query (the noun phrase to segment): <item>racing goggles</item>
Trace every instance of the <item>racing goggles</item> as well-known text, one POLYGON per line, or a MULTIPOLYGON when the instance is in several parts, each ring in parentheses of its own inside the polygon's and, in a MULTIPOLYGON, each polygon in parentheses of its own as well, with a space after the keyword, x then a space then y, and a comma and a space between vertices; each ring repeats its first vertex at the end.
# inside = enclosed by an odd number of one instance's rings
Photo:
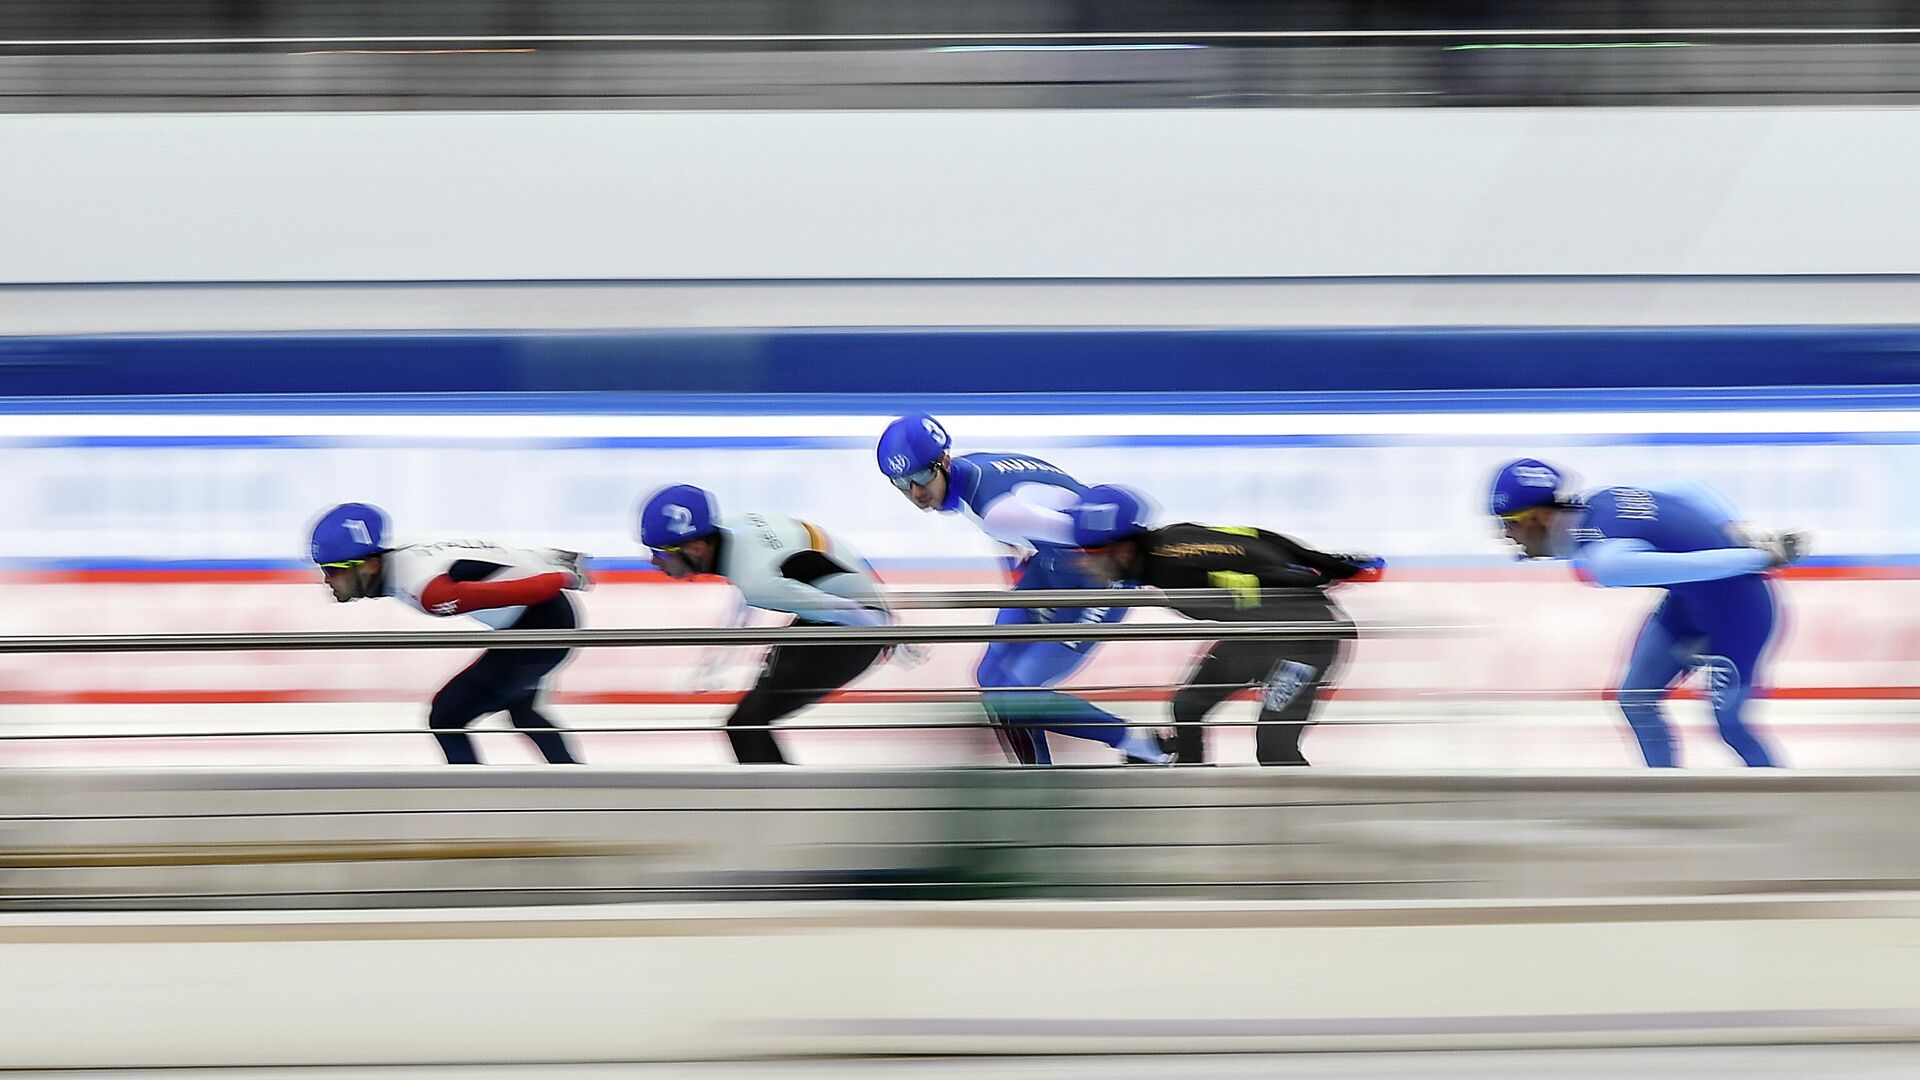
POLYGON ((913 486, 927 487, 939 470, 939 466, 934 464, 913 472, 890 478, 892 484, 900 491, 906 492, 913 486))
POLYGON ((365 563, 366 559, 356 559, 318 564, 324 577, 331 577, 334 573, 355 568, 365 563))
POLYGON ((1504 523, 1515 523, 1523 520, 1539 511, 1564 506, 1558 501, 1538 504, 1519 510, 1498 515, 1498 520, 1504 523))

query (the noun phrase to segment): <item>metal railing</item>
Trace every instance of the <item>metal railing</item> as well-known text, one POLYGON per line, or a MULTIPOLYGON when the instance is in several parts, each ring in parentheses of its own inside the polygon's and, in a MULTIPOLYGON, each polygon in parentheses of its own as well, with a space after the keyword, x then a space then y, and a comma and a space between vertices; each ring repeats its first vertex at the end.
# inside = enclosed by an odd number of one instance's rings
MULTIPOLYGON (((1292 770, 735 769, 637 770, 524 770, 14 770, 0 794, 0 906, 25 909, 332 907, 727 899, 1066 897, 1377 899, 1658 895, 1908 889, 1920 882, 1920 862, 1887 856, 1889 838, 1911 815, 1920 786, 1914 775, 1530 776, 1421 777, 1292 770)), ((1302 640, 1456 632, 1459 628, 1332 621, 687 630, 510 631, 342 634, 85 636, 0 639, 0 652, 517 647, 925 641, 1199 639, 1302 640)), ((1037 591, 895 594, 902 607, 1083 607, 1098 599, 1144 606, 1233 601, 1233 592, 1037 591)), ((348 729, 0 733, 0 740, 424 734, 424 727, 348 729)), ((897 731, 984 727, 982 720, 898 723, 897 731)), ((695 729, 639 724, 575 729, 577 734, 695 729)), ((779 730, 858 730, 802 720, 779 730)))
MULTIPOLYGON (((999 641, 1252 640, 1292 640, 1354 637, 1359 631, 1350 624, 1318 622, 1197 622, 1144 625, 1083 624, 940 626, 540 630, 459 631, 394 631, 375 634, 318 633, 35 636, 0 637, 0 654, 364 650, 398 650, 462 648, 546 649, 584 647, 714 646, 800 646, 983 643, 999 641)), ((1438 627, 1375 627, 1370 633, 1379 636, 1423 634, 1438 627)))
POLYGON ((601 108, 742 109, 1605 104, 1901 100, 1920 93, 1920 17, 1878 25, 1820 26, 1688 24, 1612 28, 1594 26, 1217 28, 1193 21, 1083 29, 1049 26, 885 31, 400 32, 183 34, 7 34, 0 38, 0 110, 601 108))
POLYGON ((1621 39, 1694 38, 1716 43, 1776 39, 1819 42, 1920 37, 1920 24, 1873 27, 1756 26, 1744 27, 1680 26, 1595 28, 1490 28, 1255 30, 1198 30, 1175 27, 1148 31, 917 32, 876 33, 600 33, 450 34, 358 34, 263 36, 133 36, 0 38, 0 48, 34 49, 224 47, 319 45, 442 45, 449 46, 576 45, 712 45, 747 49, 769 45, 855 45, 904 46, 962 44, 976 45, 1146 43, 1247 43, 1271 45, 1329 41, 1456 41, 1475 39, 1499 42, 1567 41, 1612 42, 1621 39))
POLYGON ((708 899, 1115 897, 1358 900, 1857 893, 1920 889, 1920 852, 1903 833, 1920 803, 1920 775, 1908 773, 1554 774, 1391 775, 1315 770, 1032 771, 972 770, 606 772, 545 769, 406 771, 21 770, 0 791, 0 907, 45 909, 413 906, 708 899))
MULTIPOLYGON (((378 633, 312 632, 280 633, 0 636, 0 654, 384 650, 467 648, 545 649, 587 647, 710 646, 807 646, 981 643, 1000 641, 1255 640, 1352 639, 1362 628, 1345 619, 1213 622, 1196 620, 1146 625, 1071 623, 851 627, 685 628, 441 631, 390 631, 378 633)), ((900 595, 889 602, 899 609, 1077 609, 1101 607, 1169 607, 1179 604, 1213 604, 1230 609, 1255 602, 1300 599, 1303 592, 1277 589, 1256 595, 1216 589, 1162 590, 1087 590, 970 591, 900 595)), ((1421 636, 1460 628, 1438 625, 1368 626, 1368 637, 1421 636)))
MULTIPOLYGON (((484 649, 813 646, 985 643, 1004 641, 1270 641, 1279 649, 1290 641, 1420 637, 1466 629, 1452 624, 1363 626, 1343 617, 1221 622, 1194 619, 1138 624, 1065 622, 1021 624, 656 628, 179 634, 0 636, 0 655, 484 649)), ((1115 589, 900 591, 888 593, 888 605, 896 610, 1152 608, 1187 606, 1235 611, 1265 607, 1284 612, 1295 604, 1325 604, 1314 589, 1115 589)), ((241 737, 304 737, 421 736, 423 727, 209 728, 154 731, 0 730, 0 742, 99 741, 241 737)), ((985 719, 975 716, 960 720, 909 718, 889 723, 811 723, 786 719, 767 724, 733 724, 729 730, 828 731, 926 731, 980 729, 985 719)), ((933 686, 907 690, 813 689, 840 692, 845 699, 882 703, 974 703, 981 688, 933 686)), ((687 725, 641 722, 566 729, 585 734, 685 734, 687 725)), ((1068 693, 1088 694, 1139 692, 1157 687, 1131 684, 1070 687, 1068 693)), ((1250 727, 1260 721, 1179 722, 1169 719, 1152 727, 1250 727)), ((1129 727, 1128 722, 1075 721, 1080 727, 1129 727)), ((1205 688, 1238 689, 1244 685, 1191 684, 1205 688)), ((1009 727, 1043 727, 1044 721, 1011 723, 1009 727)), ((715 693, 712 700, 725 703, 731 695, 715 693)))

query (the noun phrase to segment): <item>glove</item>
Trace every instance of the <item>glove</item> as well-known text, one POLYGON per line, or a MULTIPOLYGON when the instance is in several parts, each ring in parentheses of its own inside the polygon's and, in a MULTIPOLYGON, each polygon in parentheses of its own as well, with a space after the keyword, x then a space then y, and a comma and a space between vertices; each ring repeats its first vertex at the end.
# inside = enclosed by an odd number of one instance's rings
POLYGON ((1387 564, 1385 559, 1377 555, 1365 553, 1342 553, 1332 555, 1333 559, 1352 568, 1352 572, 1345 576, 1342 580, 1362 583, 1376 581, 1382 577, 1387 564))
POLYGON ((1767 554, 1770 558, 1769 568, 1781 567, 1796 562, 1805 557, 1810 547, 1810 536, 1804 530, 1784 530, 1773 533, 1757 533, 1748 535, 1748 545, 1767 554))
POLYGON ((574 580, 564 588, 576 591, 588 591, 592 586, 592 579, 587 570, 587 556, 581 553, 559 549, 553 549, 554 564, 562 571, 570 574, 574 580))
POLYGON ((899 643, 887 647, 882 656, 882 661, 897 664, 906 669, 918 668, 930 658, 930 651, 923 645, 915 643, 899 643))
POLYGON ((726 689, 725 677, 731 669, 733 646, 718 646, 707 649, 690 673, 689 688, 694 694, 706 694, 726 689))

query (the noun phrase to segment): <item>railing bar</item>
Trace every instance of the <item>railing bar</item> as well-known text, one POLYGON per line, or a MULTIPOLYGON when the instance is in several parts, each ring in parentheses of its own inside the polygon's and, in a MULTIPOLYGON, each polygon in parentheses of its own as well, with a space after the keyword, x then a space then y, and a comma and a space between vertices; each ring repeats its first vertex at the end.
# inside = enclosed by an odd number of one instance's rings
POLYGON ((1617 39, 1647 37, 1738 38, 1790 37, 1816 39, 1920 35, 1920 27, 1679 27, 1611 28, 1476 28, 1269 30, 1208 30, 997 32, 870 33, 862 34, 752 34, 642 33, 486 35, 394 35, 0 39, 0 48, 145 47, 424 44, 713 44, 717 45, 978 43, 1045 42, 1213 41, 1228 42, 1352 40, 1368 41, 1478 39, 1617 39))
MULTIPOLYGON (((840 704, 940 704, 975 701, 983 691, 979 686, 882 687, 841 685, 837 686, 787 688, 794 693, 838 694, 840 704)), ((1230 690, 1251 692, 1259 688, 1259 682, 1238 682, 1143 684, 1071 684, 1033 689, 1056 690, 1078 695, 1094 693, 1111 694, 1170 691, 1176 689, 1230 690)), ((650 692, 657 694, 674 694, 685 699, 677 702, 608 701, 584 702, 593 705, 635 705, 660 704, 693 705, 725 705, 727 695, 743 695, 750 687, 739 685, 720 689, 650 692)), ((299 704, 328 704, 346 706, 383 703, 370 699, 306 702, 299 704)), ((1514 691, 1514 695, 1547 698, 1549 692, 1514 691)), ((1564 691, 1567 697, 1591 697, 1595 691, 1564 691)), ((272 702, 230 702, 234 704, 276 704, 272 702)), ((196 704, 190 700, 175 703, 161 702, 157 704, 196 704)), ((397 697, 394 701, 405 701, 407 697, 397 697)))
MULTIPOLYGON (((980 719, 971 721, 852 724, 781 723, 691 727, 666 725, 576 726, 531 729, 474 727, 462 729, 466 734, 492 736, 554 731, 575 737, 602 734, 721 735, 729 731, 876 733, 944 731, 1050 730, 1045 722, 1002 724, 980 719)), ((266 730, 168 730, 132 732, 0 732, 0 742, 24 742, 82 740, 124 740, 316 738, 381 737, 429 734, 431 729, 423 726, 394 728, 266 730)), ((1257 720, 1181 721, 1149 719, 1141 721, 1073 721, 1073 726, 1086 728, 1221 729, 1257 728, 1274 724, 1298 723, 1329 727, 1453 725, 1480 722, 1477 718, 1447 717, 1343 717, 1303 721, 1263 721, 1257 720)))
POLYGON ((1068 623, 853 627, 669 628, 462 631, 315 632, 232 634, 0 636, 0 654, 259 651, 347 651, 396 649, 634 647, 724 645, 887 645, 905 643, 974 643, 1004 641, 1246 640, 1308 640, 1419 636, 1458 631, 1465 627, 1438 625, 1361 625, 1343 621, 1212 622, 1184 621, 1147 624, 1068 623))
MULTIPOLYGON (((257 811, 194 814, 172 813, 138 814, 28 814, 0 815, 0 822, 159 822, 209 820, 267 820, 336 817, 413 816, 507 814, 603 814, 616 813, 669 814, 760 813, 962 813, 967 814, 1072 810, 1215 810, 1222 811, 1462 805, 1458 800, 1420 799, 1307 802, 1275 802, 1155 803, 1151 805, 1104 805, 1062 806, 1025 803, 959 803, 943 805, 885 805, 864 804, 787 806, 699 805, 539 807, 399 807, 369 810, 257 811)), ((998 771, 1017 771, 1029 767, 1008 765, 986 767, 998 771)))
POLYGON ((1204 588, 1168 590, 1145 588, 1121 588, 1049 590, 984 590, 926 591, 892 590, 887 594, 889 605, 898 610, 1124 607, 1167 608, 1183 604, 1223 604, 1234 608, 1251 607, 1259 603, 1304 600, 1311 602, 1323 599, 1325 594, 1316 588, 1270 588, 1241 593, 1226 589, 1204 588))
MULTIPOLYGON (((410 895, 563 893, 572 894, 613 893, 626 894, 728 892, 763 893, 794 891, 905 889, 1017 889, 1029 887, 1015 877, 1004 880, 943 880, 803 882, 752 884, 620 885, 493 886, 489 885, 228 892, 192 892, 0 895, 0 904, 97 902, 118 904, 133 901, 291 898, 319 896, 387 896, 410 895)), ((1365 879, 1353 880, 1048 881, 1047 889, 1132 888, 1299 888, 1451 884, 1473 883, 1471 879, 1365 879)))

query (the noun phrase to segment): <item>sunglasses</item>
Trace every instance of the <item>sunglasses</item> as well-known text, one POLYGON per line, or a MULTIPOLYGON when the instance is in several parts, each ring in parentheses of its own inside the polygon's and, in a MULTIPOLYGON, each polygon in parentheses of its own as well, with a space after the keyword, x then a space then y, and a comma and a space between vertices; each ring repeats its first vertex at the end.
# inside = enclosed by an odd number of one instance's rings
POLYGON ((329 574, 334 571, 352 569, 365 563, 366 559, 357 559, 344 561, 319 564, 323 574, 329 574))
POLYGON ((906 492, 913 486, 927 487, 938 471, 938 465, 931 465, 922 469, 896 477, 890 478, 893 485, 902 492, 906 492))

